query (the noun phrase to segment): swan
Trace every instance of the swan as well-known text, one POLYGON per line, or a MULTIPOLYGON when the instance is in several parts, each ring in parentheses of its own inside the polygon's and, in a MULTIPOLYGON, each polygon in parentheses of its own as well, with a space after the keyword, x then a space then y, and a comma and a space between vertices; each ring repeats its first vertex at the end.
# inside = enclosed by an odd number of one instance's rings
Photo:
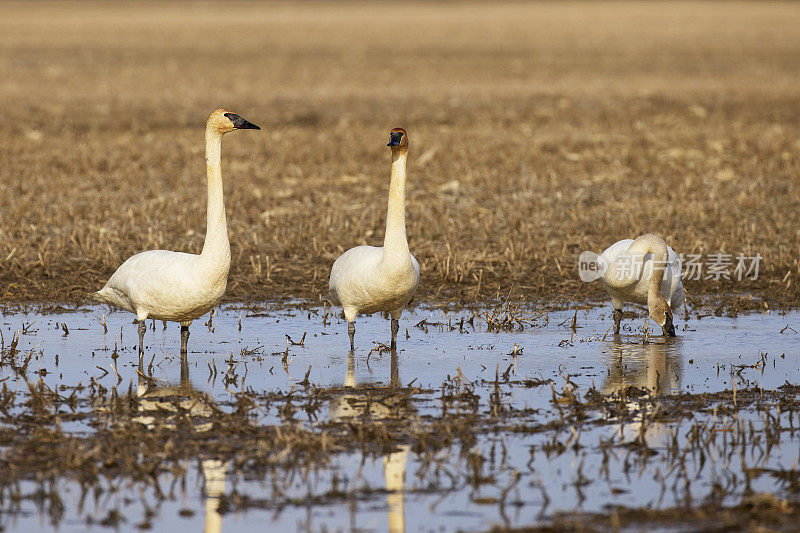
POLYGON ((667 245, 663 238, 654 234, 646 234, 633 239, 626 239, 616 242, 605 250, 599 257, 601 279, 612 300, 614 324, 614 334, 619 334, 622 315, 622 306, 625 301, 647 305, 650 317, 661 326, 665 336, 675 336, 672 309, 682 305, 685 295, 681 279, 681 262, 674 250, 667 245))
POLYGON ((207 207, 207 230, 202 251, 199 255, 172 251, 158 250, 141 252, 127 259, 110 278, 103 288, 92 295, 95 300, 136 314, 138 322, 139 354, 143 354, 143 339, 146 328, 144 321, 148 318, 181 323, 181 354, 186 355, 191 322, 209 311, 217 305, 225 292, 231 257, 226 223, 221 168, 221 139, 224 134, 237 129, 261 129, 240 116, 225 109, 217 109, 209 116, 205 132, 208 194, 207 207))
POLYGON ((406 166, 409 140, 406 131, 400 127, 390 131, 389 145, 392 156, 392 164, 384 247, 360 246, 350 249, 334 261, 329 280, 329 299, 335 305, 341 305, 348 325, 351 350, 354 349, 355 326, 354 321, 357 314, 371 314, 377 312, 388 312, 391 316, 391 349, 395 350, 400 317, 404 308, 411 300, 419 284, 420 274, 419 264, 409 250, 406 234, 405 213, 405 198, 406 166))

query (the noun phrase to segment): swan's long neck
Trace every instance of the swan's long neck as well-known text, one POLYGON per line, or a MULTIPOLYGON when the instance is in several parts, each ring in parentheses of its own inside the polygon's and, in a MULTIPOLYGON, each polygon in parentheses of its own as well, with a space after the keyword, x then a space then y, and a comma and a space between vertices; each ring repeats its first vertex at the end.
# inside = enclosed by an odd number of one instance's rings
POLYGON ((386 229, 383 254, 383 258, 409 260, 409 251, 406 233, 405 214, 405 195, 406 173, 407 150, 394 149, 392 153, 392 166, 388 205, 386 229))
POLYGON ((206 151, 208 202, 207 207, 207 227, 204 245, 201 256, 212 258, 230 259, 230 249, 227 230, 226 217, 223 194, 223 187, 221 167, 221 134, 210 127, 206 131, 206 151))
POLYGON ((653 272, 648 284, 648 299, 660 296, 660 289, 668 260, 668 248, 666 242, 660 237, 654 234, 646 234, 637 238, 631 245, 628 251, 629 254, 639 254, 636 256, 642 258, 648 253, 652 254, 653 268, 653 272))

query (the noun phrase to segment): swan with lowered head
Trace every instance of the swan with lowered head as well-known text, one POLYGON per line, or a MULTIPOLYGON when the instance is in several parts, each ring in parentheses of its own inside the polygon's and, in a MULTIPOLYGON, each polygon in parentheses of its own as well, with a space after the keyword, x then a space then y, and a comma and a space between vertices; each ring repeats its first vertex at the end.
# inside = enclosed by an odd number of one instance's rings
POLYGON ((116 271, 101 290, 92 295, 95 300, 137 314, 140 353, 143 354, 143 338, 146 328, 144 321, 148 318, 181 323, 181 354, 186 354, 191 322, 209 311, 217 305, 225 292, 231 257, 227 230, 221 169, 221 139, 224 134, 237 129, 261 129, 238 115, 219 108, 209 116, 205 132, 208 194, 207 207, 207 229, 203 249, 199 255, 187 253, 159 250, 142 252, 127 259, 116 271))
POLYGON ((405 198, 406 166, 408 151, 408 136, 405 130, 397 127, 391 131, 388 145, 391 149, 392 164, 384 247, 360 246, 348 250, 335 261, 332 267, 329 283, 330 301, 336 305, 341 305, 348 325, 351 349, 354 349, 355 321, 356 314, 371 314, 377 312, 388 312, 391 316, 391 348, 396 350, 396 339, 399 328, 399 319, 405 306, 410 302, 419 283, 420 275, 419 264, 409 250, 406 234, 405 213, 405 198))
POLYGON ((682 305, 685 295, 681 279, 681 262, 674 250, 667 245, 663 238, 654 234, 645 234, 633 239, 621 240, 607 248, 600 256, 598 261, 606 268, 601 269, 601 278, 606 289, 612 298, 614 325, 614 334, 619 334, 623 302, 629 302, 647 305, 650 317, 661 326, 665 336, 675 336, 672 309, 682 305))

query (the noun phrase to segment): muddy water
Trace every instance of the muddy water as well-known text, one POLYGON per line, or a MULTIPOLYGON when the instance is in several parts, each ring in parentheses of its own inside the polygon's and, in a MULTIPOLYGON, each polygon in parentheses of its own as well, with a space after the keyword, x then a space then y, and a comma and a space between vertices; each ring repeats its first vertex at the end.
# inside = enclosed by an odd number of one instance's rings
MULTIPOLYGON (((56 314, 6 312, 0 319, 5 347, 18 334, 16 362, 0 368, 3 384, 24 394, 34 380, 56 391, 97 382, 108 390, 137 391, 143 412, 168 409, 176 397, 204 431, 204 409, 230 412, 237 397, 313 388, 343 391, 325 400, 324 408, 294 414, 291 420, 309 429, 366 417, 373 421, 394 418, 416 428, 457 413, 477 412, 492 422, 481 427, 474 439, 428 451, 412 439, 378 450, 371 448, 335 454, 311 471, 255 475, 234 466, 229 458, 203 456, 187 463, 176 487, 175 476, 161 474, 169 491, 153 491, 127 479, 108 479, 97 497, 85 498, 78 484, 66 477, 54 481, 63 506, 59 513, 29 497, 16 507, 5 502, 0 525, 16 531, 84 531, 90 521, 93 528, 146 526, 156 530, 248 531, 268 524, 276 530, 473 530, 544 523, 554 513, 573 510, 602 511, 610 505, 659 508, 694 503, 722 491, 721 504, 739 501, 745 478, 748 491, 777 493, 784 489, 776 473, 796 469, 800 452, 800 433, 782 431, 779 445, 725 440, 748 427, 795 426, 793 414, 757 407, 742 409, 732 416, 708 410, 666 421, 646 421, 673 404, 638 403, 627 396, 657 398, 735 390, 769 390, 798 381, 800 313, 679 319, 679 337, 667 340, 646 329, 643 319, 627 319, 622 336, 607 334, 612 319, 604 308, 534 315, 523 329, 493 331, 483 313, 439 311, 422 307, 402 318, 397 355, 380 349, 376 342, 388 341, 389 323, 377 316, 358 319, 355 352, 350 354, 345 323, 324 308, 226 308, 192 325, 188 360, 180 363, 178 326, 148 322, 145 357, 139 363, 136 328, 129 315, 99 308, 56 314), (629 408, 628 415, 598 407, 578 422, 562 423, 570 406, 567 388, 576 395, 614 397, 629 408), (370 401, 370 386, 414 391, 412 401, 394 406, 370 401), (715 426, 720 439, 700 454, 687 435, 698 421, 715 426), (638 453, 623 445, 639 439, 654 453, 638 453), (467 391, 471 400, 448 402, 443 398, 467 391), (765 474, 745 476, 755 466, 765 474)), ((273 403, 258 414, 259 425, 285 424, 285 412, 273 403)), ((84 420, 60 424, 61 430, 80 436, 92 433, 93 425, 84 420)), ((33 495, 39 484, 29 479, 15 489, 33 495)), ((144 413, 137 422, 153 423, 144 413)), ((24 415, 22 404, 10 413, 24 415)))

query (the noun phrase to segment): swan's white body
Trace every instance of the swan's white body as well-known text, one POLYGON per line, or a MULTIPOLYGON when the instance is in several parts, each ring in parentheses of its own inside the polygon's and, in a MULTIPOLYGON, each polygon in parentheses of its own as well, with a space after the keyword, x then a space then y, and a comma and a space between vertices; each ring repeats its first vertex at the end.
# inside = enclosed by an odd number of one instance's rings
POLYGON ((420 274, 419 264, 409 250, 406 234, 405 217, 405 190, 407 150, 403 147, 392 150, 392 168, 384 247, 360 246, 348 250, 336 260, 332 267, 329 283, 330 301, 336 305, 341 305, 347 322, 352 324, 357 314, 369 314, 377 312, 389 312, 393 320, 399 319, 405 306, 410 302, 419 284, 420 274))
POLYGON ((230 252, 226 256, 207 258, 200 255, 162 250, 154 250, 136 254, 125 261, 111 277, 103 288, 96 293, 96 299, 113 306, 136 314, 139 321, 149 318, 167 321, 175 321, 187 326, 194 320, 207 313, 218 304, 225 292, 230 262, 230 252))
POLYGON ((384 253, 385 247, 359 246, 349 250, 337 259, 332 268, 329 284, 331 302, 337 305, 342 305, 346 319, 352 322, 357 314, 370 314, 378 312, 389 312, 394 320, 401 316, 403 308, 410 302, 418 286, 420 275, 419 264, 412 254, 407 252, 404 256, 394 258, 384 253))
MULTIPOLYGON (((651 250, 656 247, 647 234, 635 240, 627 239, 616 242, 601 253, 600 262, 608 267, 600 275, 606 289, 612 298, 612 306, 616 309, 621 309, 624 301, 647 305, 650 282, 654 272, 654 254, 651 250)), ((681 277, 681 261, 672 248, 663 244, 667 249, 664 275, 660 285, 660 293, 673 309, 681 305, 685 298, 681 277)))
POLYGON ((202 253, 198 255, 164 250, 146 251, 130 257, 114 273, 103 288, 92 296, 99 301, 135 313, 140 323, 148 318, 178 322, 187 327, 194 320, 213 309, 219 302, 225 292, 231 257, 226 223, 221 170, 221 139, 223 134, 237 128, 227 117, 232 116, 246 124, 245 128, 257 128, 235 115, 218 109, 209 118, 206 129, 206 151, 208 196, 207 215, 207 231, 202 253))

